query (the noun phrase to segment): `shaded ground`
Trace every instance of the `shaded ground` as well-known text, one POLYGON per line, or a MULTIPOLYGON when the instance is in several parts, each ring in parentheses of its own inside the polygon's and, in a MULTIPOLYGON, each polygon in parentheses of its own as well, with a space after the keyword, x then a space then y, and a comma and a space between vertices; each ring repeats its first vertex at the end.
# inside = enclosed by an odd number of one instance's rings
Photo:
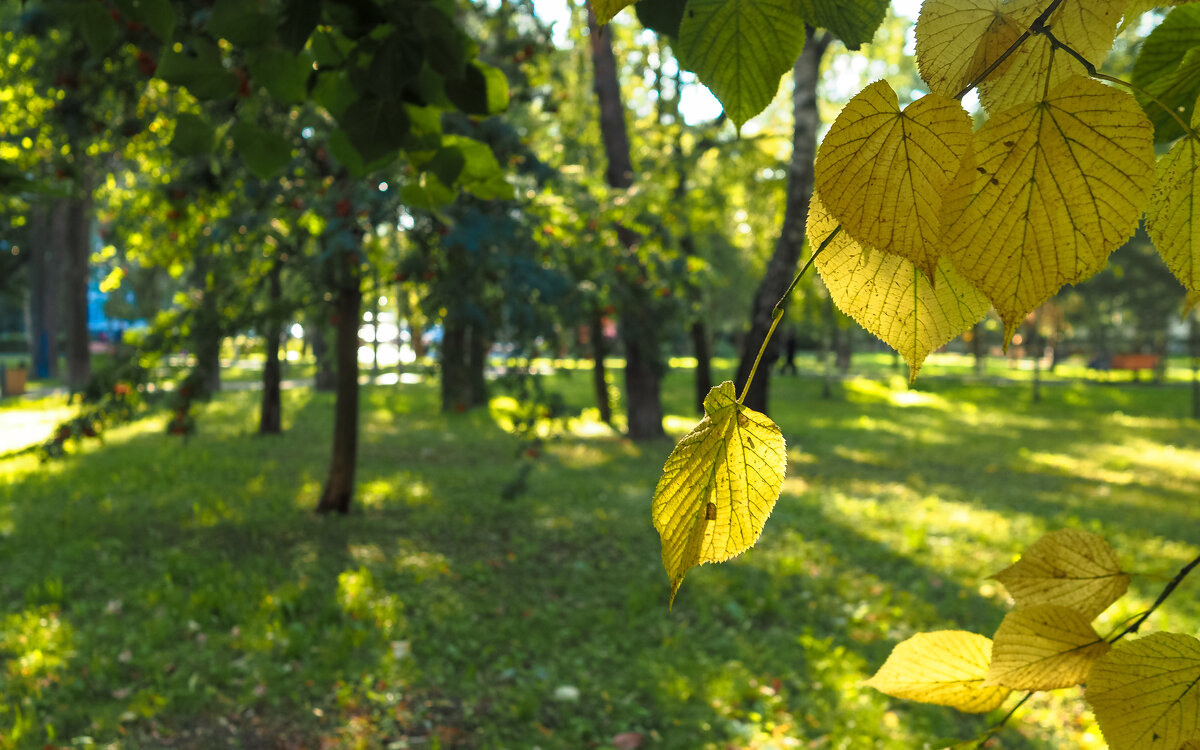
MULTIPOLYGON (((592 436, 553 439, 536 460, 528 494, 507 503, 498 492, 514 476, 517 445, 486 413, 440 416, 432 385, 373 387, 365 399, 358 513, 343 520, 312 516, 327 458, 331 401, 302 389, 286 394, 286 436, 256 438, 254 393, 226 393, 199 417, 200 434, 187 442, 165 438, 165 416, 113 431, 106 445, 43 467, 32 458, 0 463, 0 748, 117 742, 119 747, 606 748, 622 732, 640 732, 646 748, 802 747, 911 748, 945 737, 968 737, 995 720, 893 701, 860 685, 896 642, 915 631, 954 627, 991 633, 1006 611, 1003 590, 986 579, 1043 532, 1064 526, 1086 527, 1110 538, 1136 577, 1131 594, 1098 622, 1102 633, 1151 601, 1169 574, 1200 551, 1200 442, 1183 389, 1064 387, 1049 390, 1041 407, 1028 406, 1028 387, 967 385, 939 378, 915 393, 887 380, 846 380, 831 401, 820 401, 817 381, 792 378, 775 383, 776 414, 789 444, 789 481, 760 544, 734 563, 692 571, 671 613, 648 501, 670 443, 635 446, 591 425, 592 436)), ((1074 690, 1037 700, 1004 737, 1004 747, 1094 746, 1100 741, 1074 690)), ((1190 581, 1150 624, 1191 633, 1200 631, 1200 583, 1190 581)), ((676 434, 690 427, 689 380, 679 373, 669 380, 669 421, 676 434)), ((588 372, 556 377, 575 406, 587 406, 588 372)))

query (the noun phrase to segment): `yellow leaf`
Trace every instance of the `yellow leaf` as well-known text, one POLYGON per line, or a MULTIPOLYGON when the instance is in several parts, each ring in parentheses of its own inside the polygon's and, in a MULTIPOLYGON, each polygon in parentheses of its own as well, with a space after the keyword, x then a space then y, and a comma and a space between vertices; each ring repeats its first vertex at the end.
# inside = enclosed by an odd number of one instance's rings
POLYGON ((936 94, 928 94, 900 110, 896 93, 886 81, 878 81, 865 88, 846 105, 821 143, 815 166, 815 190, 824 197, 825 205, 853 238, 869 246, 910 259, 929 279, 934 279, 938 256, 942 196, 970 146, 973 128, 969 117, 958 101, 936 94))
MULTIPOLYGON (((980 87, 980 100, 991 113, 1006 110, 1019 103, 1040 100, 1049 89, 1076 75, 1085 75, 1085 68, 1067 52, 1055 49, 1046 36, 1034 35, 1025 40, 1010 57, 1003 73, 991 76, 980 87)), ((1117 25, 1130 0, 1065 0, 1049 17, 1046 24, 1058 40, 1066 44, 1098 68, 1111 49, 1117 25)), ((1024 32, 1049 3, 1040 1, 1032 4, 1020 2, 1020 9, 1010 15, 1024 32)))
POLYGON ((1184 742, 1179 748, 1178 750, 1200 750, 1200 737, 1184 742))
MULTIPOLYGON (((972 326, 987 313, 989 305, 986 299, 960 276, 946 259, 939 261, 936 270, 937 287, 909 261, 895 255, 862 247, 844 232, 839 232, 817 258, 816 265, 835 304, 870 332, 883 340, 905 357, 910 369, 910 382, 915 379, 926 356, 972 326)), ((816 248, 839 225, 821 203, 821 198, 814 195, 810 206, 807 230, 810 244, 816 248)))
POLYGON ((1200 639, 1177 633, 1156 633, 1120 645, 1094 664, 1087 681, 1086 698, 1092 709, 1111 750, 1159 750, 1184 746, 1200 737, 1200 639))
POLYGON ((994 116, 975 134, 973 157, 968 156, 948 192, 943 226, 945 251, 959 271, 993 302, 1006 326, 1005 342, 1026 316, 1065 284, 1078 282, 1103 268, 1109 254, 1134 232, 1152 181, 1154 157, 1151 125, 1133 97, 1086 78, 1073 78, 1051 90, 1043 101, 1025 104, 994 116))
MULTIPOLYGON (((1177 142, 1157 164, 1155 182, 1146 211, 1146 230, 1169 269, 1192 295, 1200 294, 1200 145, 1194 137, 1186 136, 1177 142)), ((1200 106, 1193 111, 1192 129, 1200 128, 1200 106)))
POLYGON ((1109 650, 1109 644, 1097 634, 1086 617, 1076 610, 1056 605, 1042 604, 1009 612, 994 635, 991 666, 985 684, 1000 685, 1019 690, 1048 690, 1073 686, 1084 681, 1093 662, 1109 650))
MULTIPOLYGON (((1016 18, 1036 17, 1041 0, 924 0, 915 29, 917 62, 921 76, 929 85, 932 92, 949 97, 957 96, 962 89, 973 82, 1017 40, 1026 27, 1018 22, 1016 18)), ((1000 75, 1011 62, 1006 59, 989 77, 1000 75)))
POLYGON ((1013 597, 1018 607, 1026 607, 1038 604, 1056 604, 1078 610, 1086 619, 1093 619, 1126 592, 1130 577, 1122 572, 1115 551, 1103 538, 1085 531, 1065 529, 1045 535, 1026 550, 1018 562, 993 576, 1002 583, 1013 597))
POLYGON ((968 713, 984 713, 998 708, 1011 692, 1007 687, 984 686, 992 645, 987 637, 964 631, 939 631, 918 634, 896 645, 877 673, 864 683, 892 697, 939 705, 949 706, 968 713))
POLYGON ((785 442, 780 430, 768 417, 737 403, 734 384, 727 381, 713 388, 704 400, 705 416, 688 435, 679 441, 667 460, 655 491, 652 511, 654 524, 661 537, 663 562, 670 579, 672 603, 686 572, 695 565, 728 560, 750 548, 758 539, 780 493, 786 470, 785 442))
POLYGON ((592 9, 597 19, 597 22, 602 25, 607 23, 622 10, 632 4, 637 0, 589 0, 592 9))

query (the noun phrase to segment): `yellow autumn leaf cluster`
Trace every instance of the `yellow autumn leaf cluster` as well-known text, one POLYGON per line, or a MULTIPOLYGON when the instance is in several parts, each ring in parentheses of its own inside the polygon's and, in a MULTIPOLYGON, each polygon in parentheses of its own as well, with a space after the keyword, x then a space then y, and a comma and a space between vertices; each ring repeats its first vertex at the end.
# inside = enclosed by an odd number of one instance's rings
POLYGON ((1078 283, 1104 268, 1111 253, 1131 237, 1145 210, 1147 229, 1171 270, 1187 288, 1189 305, 1200 299, 1200 120, 1155 166, 1154 129, 1138 101, 1125 91, 1089 77, 1107 54, 1130 0, 925 0, 916 28, 917 62, 930 93, 902 108, 887 81, 872 82, 845 106, 821 144, 815 169, 816 219, 810 222, 809 242, 814 247, 840 226, 832 251, 837 261, 816 264, 838 307, 906 356, 914 373, 926 355, 974 324, 983 313, 970 304, 957 305, 965 314, 941 320, 935 336, 912 336, 912 330, 933 330, 910 311, 944 306, 950 298, 966 303, 975 292, 987 299, 1004 322, 1006 343, 1028 315, 1067 284, 1078 283), (957 100, 975 86, 990 116, 977 131, 957 100), (955 279, 950 296, 940 290, 943 275, 955 279), (893 287, 881 282, 880 266, 891 274, 893 287), (907 295, 911 303, 897 307, 891 300, 907 295))
POLYGON ((1084 683, 1094 663, 1110 651, 1110 644, 1095 631, 1090 621, 1124 592, 1128 579, 1109 544, 1099 537, 1084 531, 1068 530, 1048 534, 1026 550, 1019 561, 995 576, 1009 587, 1017 606, 1003 620, 992 639, 955 630, 940 634, 919 634, 897 645, 889 659, 866 684, 892 696, 976 712, 997 708, 1011 690, 1052 690, 1084 683), (947 669, 948 659, 956 668, 947 669))

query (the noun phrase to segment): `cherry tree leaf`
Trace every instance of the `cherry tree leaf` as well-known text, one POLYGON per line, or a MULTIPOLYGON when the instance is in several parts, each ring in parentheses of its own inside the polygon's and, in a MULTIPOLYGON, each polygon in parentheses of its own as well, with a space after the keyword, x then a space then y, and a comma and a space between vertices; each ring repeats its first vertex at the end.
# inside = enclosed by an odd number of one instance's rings
POLYGON ((1045 535, 1027 549, 1016 563, 995 575, 1013 597, 1019 608, 1040 604, 1056 604, 1078 610, 1086 619, 1094 618, 1125 593, 1129 584, 1129 575, 1123 572, 1114 550, 1103 538, 1085 531, 1065 529, 1045 535))
POLYGON ((992 641, 984 636, 964 631, 938 631, 918 634, 896 645, 884 664, 865 684, 893 697, 925 703, 948 706, 970 713, 984 713, 998 708, 1012 691, 1005 687, 984 685, 992 647, 992 641))
MULTIPOLYGON (((1179 140, 1157 164, 1154 187, 1146 211, 1146 229, 1159 253, 1170 270, 1189 292, 1189 299, 1200 292, 1200 142, 1190 136, 1179 140)), ((1192 129, 1200 128, 1200 107, 1192 114, 1192 129)))
POLYGON ((705 416, 688 435, 679 441, 667 460, 654 494, 652 513, 654 525, 661 537, 663 563, 669 576, 671 603, 687 571, 696 565, 726 561, 755 545, 781 491, 786 470, 785 442, 780 430, 768 417, 738 403, 733 382, 727 381, 711 389, 704 401, 705 416))
POLYGON ((996 115, 975 134, 973 154, 965 160, 947 194, 942 239, 956 268, 993 302, 1006 326, 1005 342, 1026 316, 1065 284, 1079 282, 1103 268, 1110 253, 1134 232, 1152 183, 1154 159, 1151 126, 1132 96, 1095 81, 1077 76, 1050 90, 1042 101, 1026 103, 996 115))
MULTIPOLYGON (((1084 66, 1069 53, 1055 47, 1046 36, 1034 35, 1026 39, 1011 55, 1003 72, 991 76, 979 86, 980 100, 991 113, 1005 110, 1019 103, 1040 100, 1048 90, 1074 76, 1086 74, 1084 66)), ((1116 28, 1130 0, 1064 0, 1047 20, 1046 25, 1058 40, 1066 44, 1098 68, 1111 49, 1116 28)), ((1023 32, 1049 3, 1040 1, 1032 3, 1020 2, 1008 4, 1022 6, 1012 12, 1011 16, 1023 32)))
POLYGON ((942 196, 971 145, 972 125, 969 117, 958 101, 932 93, 900 109, 895 91, 886 81, 878 81, 865 88, 846 105, 821 143, 815 166, 815 184, 827 207, 852 237, 874 248, 898 255, 914 263, 930 280, 936 280, 942 196))
MULTIPOLYGON (((1015 42, 1027 28, 1016 19, 1029 17, 1031 11, 1036 18, 1039 0, 924 0, 915 29, 917 63, 922 78, 929 84, 931 91, 949 97, 956 96, 964 87, 973 82, 1015 42)), ((1011 61, 1006 59, 990 76, 998 76, 1006 70, 1011 61)))
POLYGON ((1090 626, 1090 620, 1075 609, 1051 604, 1041 604, 1009 612, 993 637, 992 661, 985 684, 1000 685, 1019 690, 1048 690, 1073 686, 1084 681, 1093 662, 1109 650, 1111 646, 1090 626))
MULTIPOLYGON (((910 381, 914 381, 924 360, 929 354, 972 326, 988 312, 988 300, 961 277, 946 258, 939 261, 935 271, 936 286, 910 261, 896 255, 863 247, 844 232, 838 232, 817 258, 816 266, 834 302, 841 310, 904 356, 909 365, 910 381)), ((838 227, 838 222, 821 203, 822 198, 814 194, 808 217, 808 241, 816 248, 838 227)))
POLYGON ((766 108, 778 91, 781 77, 792 68, 803 47, 805 36, 805 24, 793 0, 689 0, 680 28, 678 44, 679 56, 712 92, 737 127, 766 108))
POLYGON ((1087 681, 1086 697, 1111 750, 1158 750, 1168 748, 1186 748, 1188 742, 1195 744, 1200 735, 1200 639, 1177 633, 1157 633, 1119 645, 1093 665, 1087 681))

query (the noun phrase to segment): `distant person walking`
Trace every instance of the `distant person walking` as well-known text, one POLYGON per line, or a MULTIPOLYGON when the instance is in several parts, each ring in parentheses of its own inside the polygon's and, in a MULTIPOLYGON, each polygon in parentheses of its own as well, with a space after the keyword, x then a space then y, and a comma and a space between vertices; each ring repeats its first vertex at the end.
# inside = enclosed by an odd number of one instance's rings
POLYGON ((797 336, 794 327, 789 327, 784 342, 784 354, 780 368, 780 374, 789 373, 793 375, 797 375, 798 371, 794 360, 797 352, 798 344, 797 336))

